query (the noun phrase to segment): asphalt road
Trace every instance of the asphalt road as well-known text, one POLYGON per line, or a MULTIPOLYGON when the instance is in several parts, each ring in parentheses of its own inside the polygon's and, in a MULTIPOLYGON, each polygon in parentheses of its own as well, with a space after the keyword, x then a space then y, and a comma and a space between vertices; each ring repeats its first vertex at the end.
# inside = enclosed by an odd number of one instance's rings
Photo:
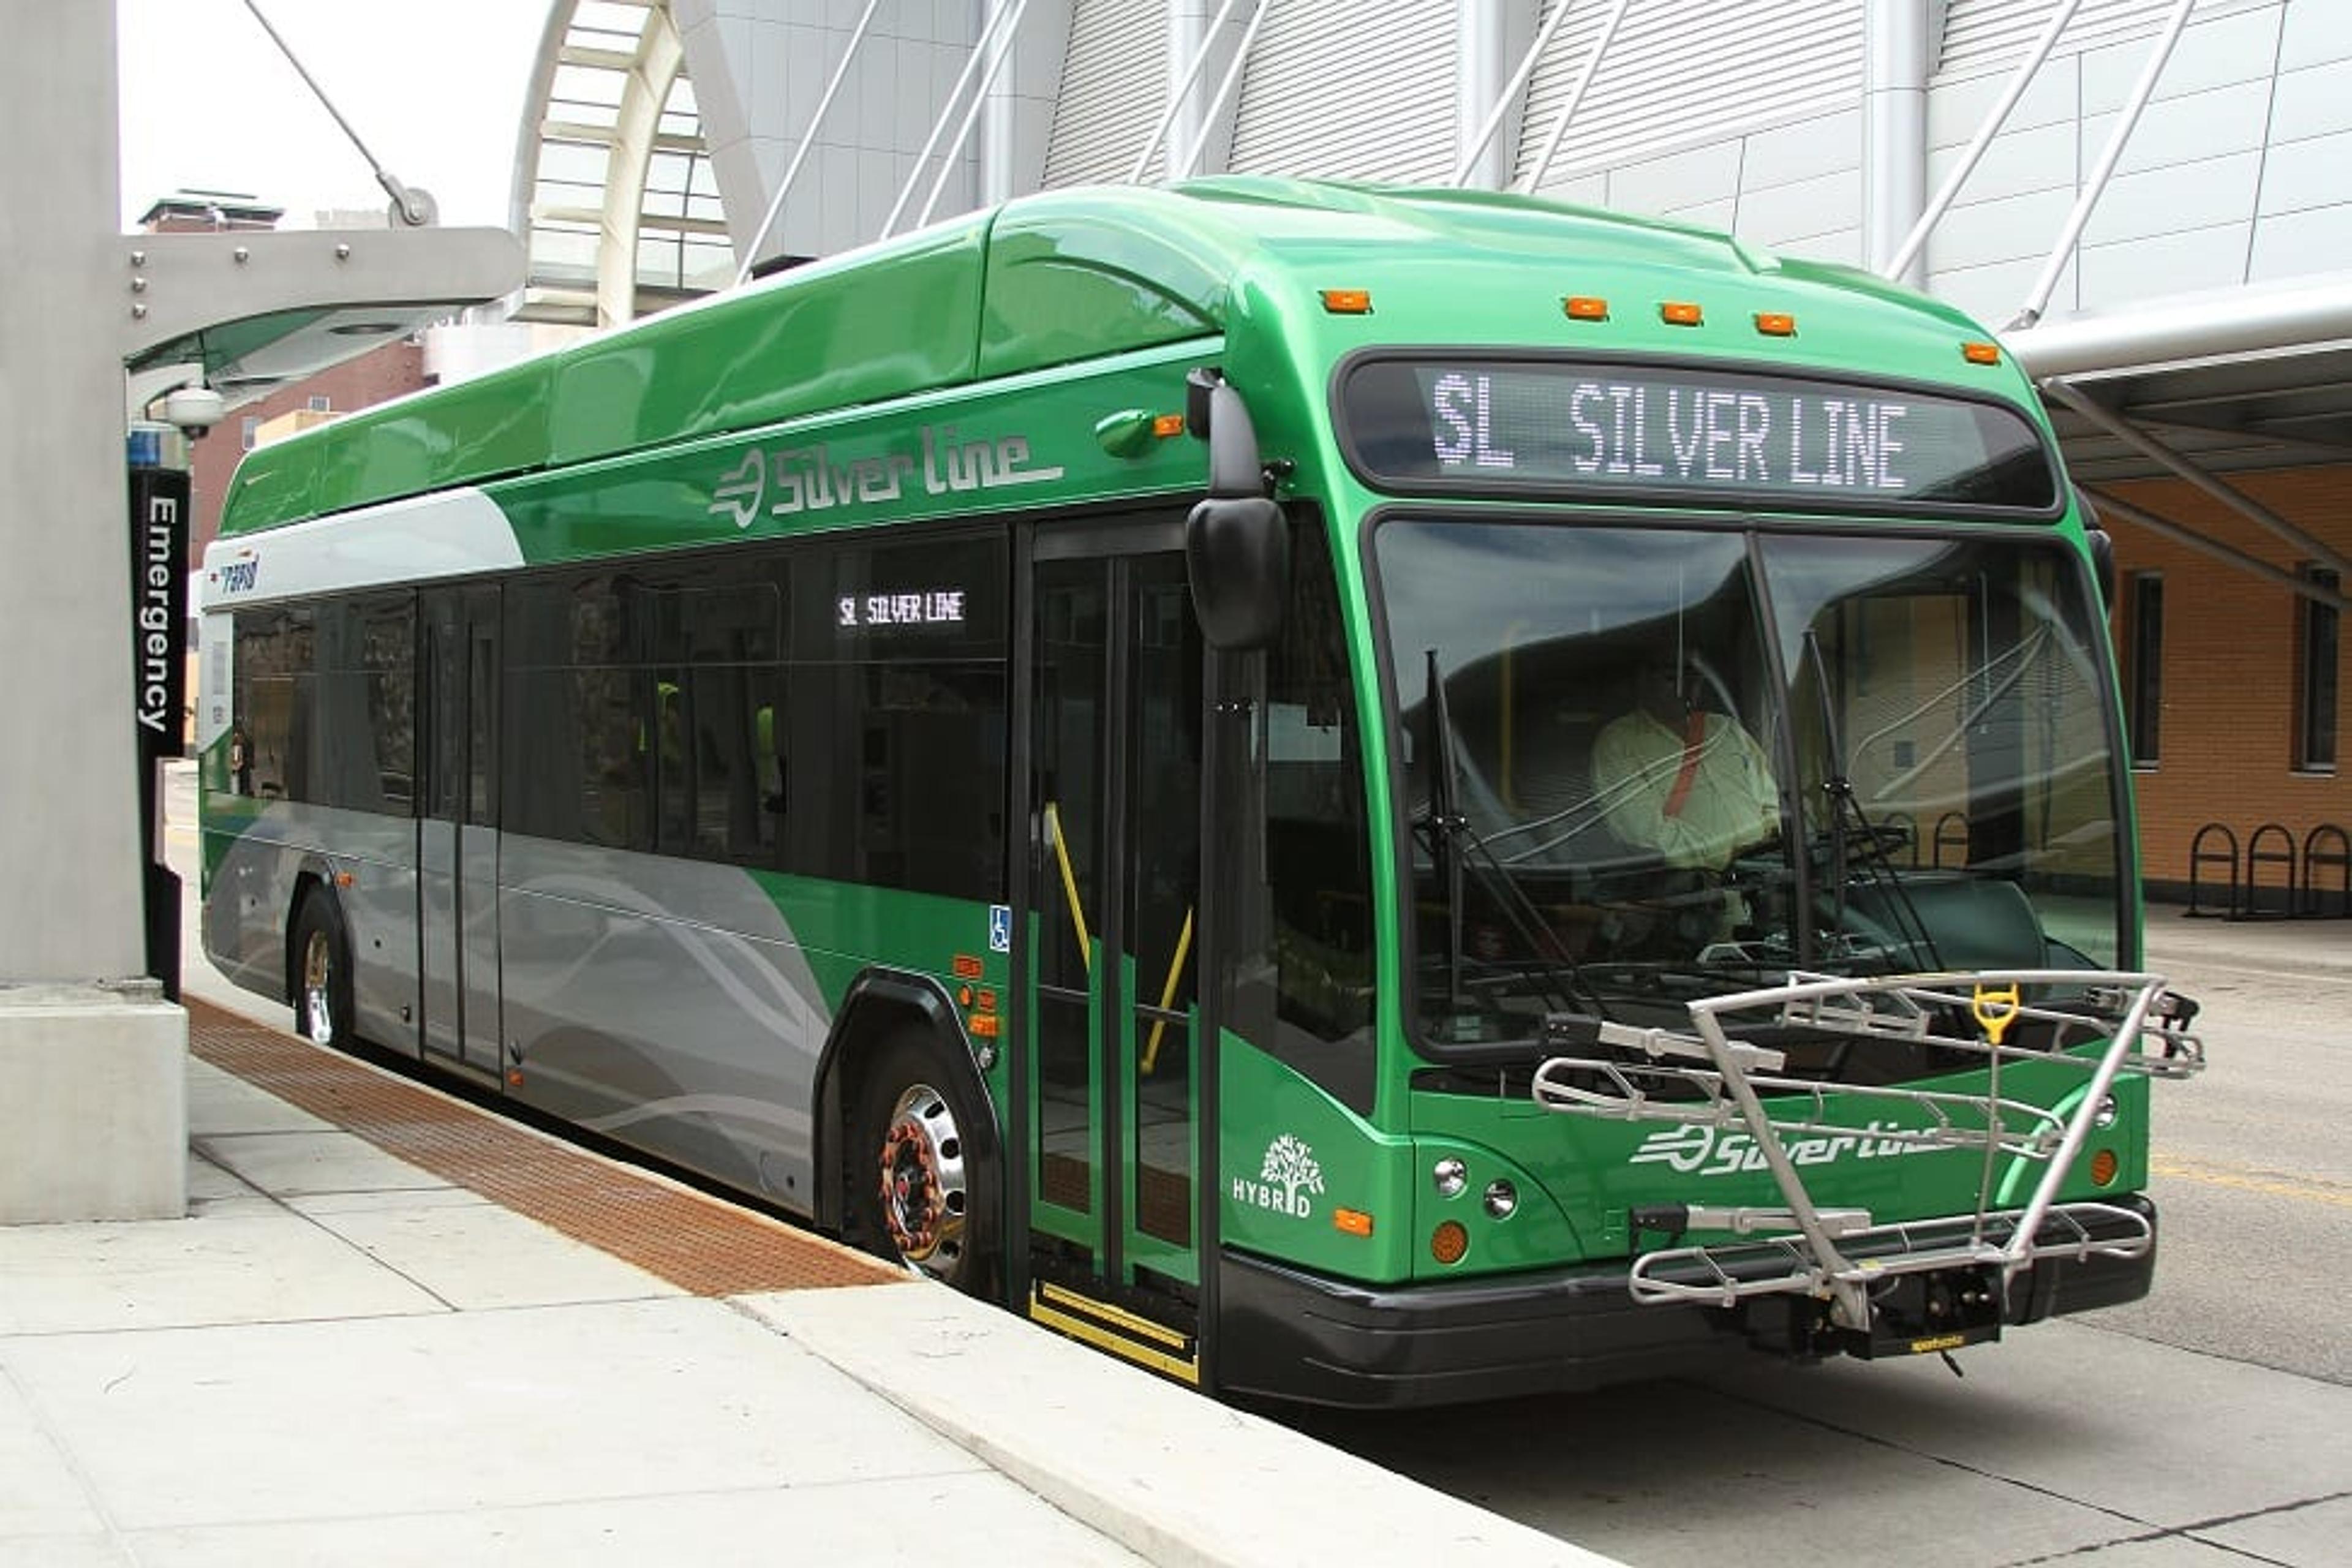
POLYGON ((1298 1424, 1370 1459, 1640 1568, 1784 1563, 1821 1557, 1915 1568, 2065 1563, 2108 1568, 2242 1568, 2251 1563, 2333 1568, 2352 1563, 2352 926, 2257 929, 2166 924, 2151 921, 2152 966, 2200 1003, 2209 1069, 2196 1081, 2158 1085, 2154 1192, 2165 1226, 2156 1290, 2145 1302, 2032 1327, 1961 1353, 1962 1379, 1932 1360, 1791 1369, 1762 1362, 1729 1375, 1395 1417, 1317 1415, 1298 1424))

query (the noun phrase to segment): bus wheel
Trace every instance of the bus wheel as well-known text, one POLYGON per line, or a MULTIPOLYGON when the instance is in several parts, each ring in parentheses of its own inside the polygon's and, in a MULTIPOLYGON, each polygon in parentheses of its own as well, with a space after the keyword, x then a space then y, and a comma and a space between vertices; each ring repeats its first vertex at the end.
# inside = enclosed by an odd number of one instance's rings
POLYGON ((315 889, 302 902, 295 924, 291 946, 294 1008, 298 1033, 321 1045, 347 1047, 353 1043, 353 999, 349 941, 341 913, 332 896, 315 889))
POLYGON ((990 1289, 993 1264, 978 1233, 992 1201, 994 1173, 968 1138, 979 1116, 951 1076, 941 1068, 929 1046, 913 1036, 901 1036, 887 1044, 865 1079, 861 1107, 850 1145, 849 1199, 852 1239, 868 1250, 967 1293, 984 1296, 990 1289))

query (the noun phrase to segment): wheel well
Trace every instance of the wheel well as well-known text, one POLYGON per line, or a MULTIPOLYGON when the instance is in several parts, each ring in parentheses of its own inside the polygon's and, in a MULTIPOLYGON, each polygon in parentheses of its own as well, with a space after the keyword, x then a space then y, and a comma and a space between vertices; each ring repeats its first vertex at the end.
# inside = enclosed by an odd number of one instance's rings
POLYGON ((297 951, 297 938, 303 910, 312 896, 331 897, 325 876, 315 869, 306 868, 297 874, 285 921, 282 953, 283 1000, 291 1004, 299 994, 300 956, 297 951))
MULTIPOLYGON (((923 976, 877 971, 862 975, 852 984, 820 1058, 815 1087, 813 1144, 817 1222, 837 1231, 844 1220, 843 1131, 850 1110, 859 1103, 866 1087, 865 1074, 885 1042, 905 1033, 926 1037, 968 1102, 978 1109, 978 1125, 965 1131, 978 1158, 998 1160, 1003 1144, 996 1107, 977 1066, 955 1011, 937 982, 923 976)), ((982 1222, 995 1229, 995 1215, 982 1222)))

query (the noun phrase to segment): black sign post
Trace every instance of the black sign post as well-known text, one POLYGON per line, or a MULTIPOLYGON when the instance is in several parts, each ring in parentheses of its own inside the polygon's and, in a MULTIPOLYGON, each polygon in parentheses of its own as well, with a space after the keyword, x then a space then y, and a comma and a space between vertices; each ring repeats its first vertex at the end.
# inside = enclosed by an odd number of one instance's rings
POLYGON ((147 973, 160 981, 167 998, 176 1003, 180 996, 181 883, 165 861, 163 814, 162 763, 185 756, 187 567, 191 480, 184 461, 172 461, 184 450, 176 429, 143 423, 131 429, 129 446, 132 710, 136 735, 147 973))

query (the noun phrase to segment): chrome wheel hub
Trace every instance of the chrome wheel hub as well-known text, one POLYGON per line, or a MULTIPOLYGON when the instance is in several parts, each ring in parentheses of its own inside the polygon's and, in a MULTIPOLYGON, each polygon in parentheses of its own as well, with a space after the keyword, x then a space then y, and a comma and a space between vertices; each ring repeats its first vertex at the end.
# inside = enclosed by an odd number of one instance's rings
POLYGON ((929 1085, 919 1083, 908 1087, 898 1100, 887 1125, 879 1157, 880 1210, 894 1247, 906 1263, 934 1278, 948 1279, 956 1275, 965 1254, 968 1196, 962 1144, 951 1109, 942 1095, 929 1085))
POLYGON ((302 992, 300 1000, 308 1037, 318 1044, 332 1044, 335 1031, 331 996, 334 977, 332 963, 332 945, 326 931, 314 930, 306 941, 301 965, 302 992))

